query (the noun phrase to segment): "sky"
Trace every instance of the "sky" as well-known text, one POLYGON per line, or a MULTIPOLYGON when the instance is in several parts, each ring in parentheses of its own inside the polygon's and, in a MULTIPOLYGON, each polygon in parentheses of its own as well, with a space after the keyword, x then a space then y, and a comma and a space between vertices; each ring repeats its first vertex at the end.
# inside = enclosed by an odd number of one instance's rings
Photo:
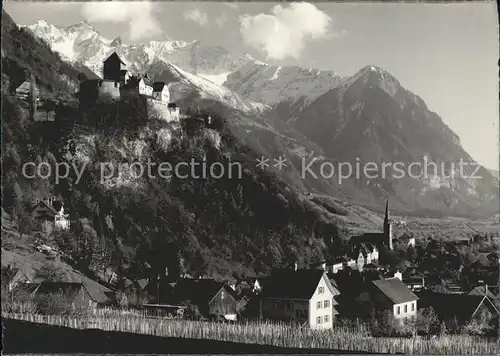
POLYGON ((488 168, 499 170, 499 106, 498 85, 499 35, 496 2, 431 4, 415 3, 355 3, 187 2, 49 2, 6 2, 3 7, 19 25, 28 25, 40 19, 59 26, 68 26, 80 21, 88 21, 104 36, 110 38, 121 36, 124 43, 136 43, 152 40, 198 40, 208 44, 219 45, 236 54, 247 52, 255 58, 271 64, 293 65, 334 71, 341 76, 351 76, 367 64, 383 68, 396 77, 403 86, 421 97, 430 109, 440 115, 445 123, 460 137, 462 145, 473 158, 488 168))

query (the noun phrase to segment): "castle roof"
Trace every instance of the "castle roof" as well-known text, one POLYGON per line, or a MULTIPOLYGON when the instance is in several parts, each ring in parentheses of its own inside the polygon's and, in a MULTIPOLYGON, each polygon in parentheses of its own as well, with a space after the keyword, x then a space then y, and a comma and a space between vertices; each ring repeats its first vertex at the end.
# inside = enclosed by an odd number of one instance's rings
POLYGON ((153 85, 153 91, 156 92, 161 92, 165 86, 167 84, 164 82, 154 82, 153 85))
POLYGON ((111 55, 106 58, 103 62, 113 61, 117 61, 124 65, 126 65, 126 63, 120 58, 116 52, 113 52, 111 55))

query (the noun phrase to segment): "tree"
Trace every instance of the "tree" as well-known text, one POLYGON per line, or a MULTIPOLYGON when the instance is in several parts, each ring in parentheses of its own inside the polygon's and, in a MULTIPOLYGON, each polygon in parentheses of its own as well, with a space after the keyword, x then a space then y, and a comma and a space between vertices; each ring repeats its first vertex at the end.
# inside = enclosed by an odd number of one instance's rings
POLYGON ((45 264, 42 267, 39 274, 44 278, 49 281, 54 282, 59 282, 63 280, 64 278, 63 266, 58 262, 54 262, 50 261, 45 264))
POLYGON ((30 107, 30 117, 32 121, 35 117, 37 112, 38 99, 38 95, 36 87, 36 80, 35 76, 33 72, 31 72, 30 75, 30 91, 28 96, 30 107))

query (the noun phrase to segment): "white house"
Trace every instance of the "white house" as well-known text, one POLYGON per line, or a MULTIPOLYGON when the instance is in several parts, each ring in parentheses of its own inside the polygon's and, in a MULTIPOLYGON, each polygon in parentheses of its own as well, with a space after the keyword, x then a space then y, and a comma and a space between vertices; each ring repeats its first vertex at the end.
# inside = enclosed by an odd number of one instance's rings
POLYGON ((152 95, 153 99, 161 101, 167 103, 169 103, 170 95, 168 87, 165 82, 156 82, 154 83, 153 84, 153 90, 152 95))
POLYGON ((417 302, 418 298, 399 278, 396 277, 392 278, 372 281, 374 288, 372 298, 378 310, 389 310, 396 319, 403 319, 417 316, 417 302))
POLYGON ((39 201, 32 209, 31 213, 34 219, 39 220, 49 221, 54 223, 54 227, 66 230, 70 229, 70 223, 69 214, 65 214, 64 211, 63 202, 52 198, 53 199, 48 199, 39 201))
MULTIPOLYGON (((29 81, 24 81, 21 85, 16 88, 16 96, 20 99, 27 100, 31 92, 31 82, 29 81)), ((38 89, 35 84, 34 93, 35 91, 36 100, 39 101, 39 89, 38 89)))
POLYGON ((299 270, 289 269, 274 272, 267 281, 260 295, 260 313, 261 317, 274 320, 293 321, 308 325, 312 329, 331 329, 333 325, 333 321, 338 313, 334 306, 339 304, 334 300, 340 293, 336 287, 332 285, 324 270, 316 269, 299 270))

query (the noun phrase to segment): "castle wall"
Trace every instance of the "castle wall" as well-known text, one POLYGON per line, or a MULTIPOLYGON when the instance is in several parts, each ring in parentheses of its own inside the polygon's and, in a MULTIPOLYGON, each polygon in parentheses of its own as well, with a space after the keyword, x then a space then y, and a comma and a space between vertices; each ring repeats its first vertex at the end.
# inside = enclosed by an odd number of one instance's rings
POLYGON ((119 82, 104 80, 98 84, 98 100, 103 101, 115 100, 119 100, 120 98, 120 84, 119 82))
POLYGON ((167 102, 160 101, 149 98, 147 99, 148 115, 149 118, 157 118, 161 120, 164 120, 168 122, 175 121, 179 121, 180 114, 178 107, 174 108, 169 108, 167 102))

